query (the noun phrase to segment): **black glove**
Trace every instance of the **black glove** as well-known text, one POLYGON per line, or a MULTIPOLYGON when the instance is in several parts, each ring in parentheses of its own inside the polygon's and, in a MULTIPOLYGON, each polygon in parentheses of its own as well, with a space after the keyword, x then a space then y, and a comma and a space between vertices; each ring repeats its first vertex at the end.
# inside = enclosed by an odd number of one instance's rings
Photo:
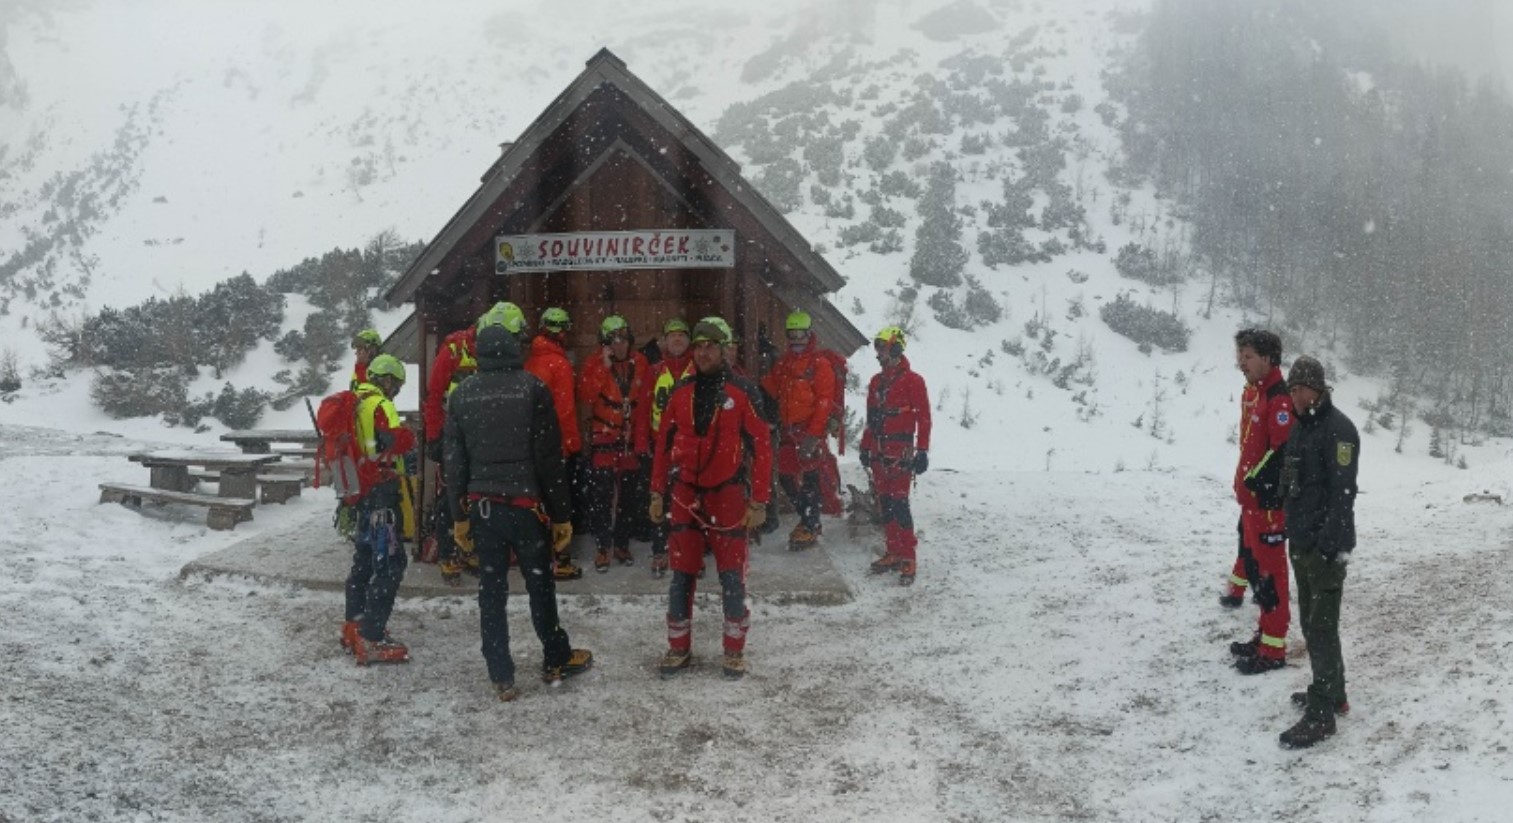
POLYGON ((914 474, 924 474, 928 469, 929 463, 926 450, 916 451, 913 462, 913 470, 914 474))
POLYGON ((1283 502, 1277 472, 1264 472, 1246 477, 1242 484, 1256 496, 1259 507, 1266 510, 1276 510, 1282 508, 1283 502))
POLYGON ((861 450, 859 453, 859 459, 861 464, 864 469, 869 469, 871 466, 873 461, 873 457, 870 451, 866 450, 861 450))
POLYGON ((443 443, 442 439, 438 438, 437 439, 428 441, 425 447, 425 452, 428 459, 433 462, 439 463, 442 461, 443 449, 443 443))

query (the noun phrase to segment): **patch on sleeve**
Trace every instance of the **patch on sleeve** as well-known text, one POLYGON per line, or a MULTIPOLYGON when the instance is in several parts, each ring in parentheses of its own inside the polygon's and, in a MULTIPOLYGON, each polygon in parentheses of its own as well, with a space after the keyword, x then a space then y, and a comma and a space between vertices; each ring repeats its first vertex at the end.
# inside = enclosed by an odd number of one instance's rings
POLYGON ((1290 420, 1290 415, 1285 409, 1283 410, 1279 410, 1276 415, 1276 421, 1278 425, 1284 426, 1289 424, 1290 420))
POLYGON ((1354 457, 1354 444, 1347 442, 1337 442, 1336 456, 1337 464, 1343 467, 1351 465, 1354 457))

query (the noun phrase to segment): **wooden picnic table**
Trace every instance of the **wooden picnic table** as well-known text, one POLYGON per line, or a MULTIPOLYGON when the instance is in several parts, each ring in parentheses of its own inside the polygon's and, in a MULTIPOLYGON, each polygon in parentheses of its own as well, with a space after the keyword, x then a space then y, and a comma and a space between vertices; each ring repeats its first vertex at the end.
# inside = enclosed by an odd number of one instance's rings
POLYGON ((255 499, 257 486, 256 476, 261 468, 281 460, 280 455, 182 450, 164 450, 129 454, 128 459, 148 467, 151 471, 150 484, 152 488, 178 492, 190 492, 194 488, 189 469, 200 468, 218 472, 220 476, 218 497, 255 499))
POLYGON ((312 450, 320 444, 320 435, 312 429, 268 429, 264 430, 239 430, 228 432, 220 437, 221 441, 235 444, 246 454, 268 454, 273 452, 273 443, 292 444, 303 449, 312 450))

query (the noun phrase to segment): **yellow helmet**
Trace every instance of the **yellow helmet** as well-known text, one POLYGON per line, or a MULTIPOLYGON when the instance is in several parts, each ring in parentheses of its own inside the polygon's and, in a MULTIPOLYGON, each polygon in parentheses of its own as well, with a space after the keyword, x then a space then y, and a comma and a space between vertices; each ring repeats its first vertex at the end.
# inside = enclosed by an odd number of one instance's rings
POLYGON ((801 310, 796 310, 788 315, 785 322, 785 331, 807 331, 811 329, 812 323, 812 319, 809 314, 801 310))
POLYGON ((879 342, 891 345, 896 345, 900 354, 904 351, 907 345, 907 340, 905 332, 899 327, 895 326, 889 326, 878 332, 874 339, 874 344, 879 342))

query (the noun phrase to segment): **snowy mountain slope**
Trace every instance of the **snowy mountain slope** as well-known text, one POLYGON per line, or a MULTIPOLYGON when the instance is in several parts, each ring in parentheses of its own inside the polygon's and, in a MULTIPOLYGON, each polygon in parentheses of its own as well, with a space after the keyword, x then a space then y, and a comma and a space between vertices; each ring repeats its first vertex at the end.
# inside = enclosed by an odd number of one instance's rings
MULTIPOLYGON (((608 47, 713 135, 730 104, 761 99, 800 80, 850 97, 850 103, 812 105, 806 114, 856 123, 842 147, 843 182, 828 187, 833 201, 875 193, 883 173, 919 179, 932 161, 954 166, 969 273, 1003 306, 1003 319, 962 332, 940 326, 925 303, 935 290, 919 290, 914 355, 936 394, 944 454, 956 464, 1095 469, 1177 466, 1224 472, 1227 459, 1210 448, 1235 428, 1228 336, 1247 319, 1219 307, 1203 319, 1212 297, 1202 280, 1163 290, 1117 276, 1112 251, 1132 241, 1158 248, 1181 240, 1182 225, 1150 191, 1117 187, 1107 179, 1120 149, 1100 107, 1107 97, 1099 77, 1128 38, 1128 3, 983 3, 972 34, 940 30, 938 3, 767 4, 760 8, 576 6, 569 11, 459 3, 421 24, 398 6, 142 4, 127 15, 111 4, 87 4, 12 24, 10 49, 30 102, 5 119, 6 163, 0 198, 11 217, 0 223, 0 248, 46 249, 0 286, 12 302, 0 322, 24 366, 42 359, 42 343, 23 331, 47 316, 199 289, 245 269, 258 274, 391 227, 403 236, 430 237, 472 189, 500 140, 512 139, 600 46, 608 47), (1065 167, 1056 176, 1086 212, 1085 232, 1104 252, 1074 247, 1048 262, 987 267, 974 246, 1005 180, 1026 171, 1007 140, 1015 121, 1001 113, 975 125, 958 116, 915 157, 897 156, 881 171, 862 161, 868 141, 886 133, 889 109, 908 103, 927 78, 964 82, 965 93, 983 95, 984 81, 1042 82, 1047 134, 1066 141, 1065 167), (1098 318, 1098 308, 1119 295, 1175 312, 1194 327, 1188 353, 1142 355, 1098 318), (1012 431, 1013 447, 1001 453, 972 448, 984 433, 1012 431), (49 231, 48 212, 72 214, 77 233, 49 231), (967 63, 998 58, 992 74, 962 70, 967 63), (962 151, 967 137, 987 142, 980 155, 962 151), (27 301, 24 283, 52 282, 27 301), (60 207, 59 182, 79 196, 60 207), (1118 449, 1094 446, 1117 432, 1118 449)), ((902 216, 900 250, 882 255, 843 241, 871 212, 860 200, 852 218, 831 218, 811 194, 820 177, 808 167, 790 218, 851 281, 834 299, 865 332, 892 323, 918 226, 917 197, 884 194, 878 202, 902 216)), ((227 376, 236 386, 258 385, 273 361, 257 355, 227 376)), ((299 406, 265 416, 265 425, 303 424, 299 406)), ((1030 227, 1024 234, 1035 244, 1067 234, 1030 227)), ((772 164, 747 162, 747 176, 761 180, 772 164)), ((751 147, 737 140, 727 147, 743 161, 751 147)), ((8 420, 27 420, 25 395, 8 420)), ((1046 207, 1045 191, 1034 191, 1035 215, 1046 207)), ((852 365, 864 375, 870 358, 864 351, 852 365)))

